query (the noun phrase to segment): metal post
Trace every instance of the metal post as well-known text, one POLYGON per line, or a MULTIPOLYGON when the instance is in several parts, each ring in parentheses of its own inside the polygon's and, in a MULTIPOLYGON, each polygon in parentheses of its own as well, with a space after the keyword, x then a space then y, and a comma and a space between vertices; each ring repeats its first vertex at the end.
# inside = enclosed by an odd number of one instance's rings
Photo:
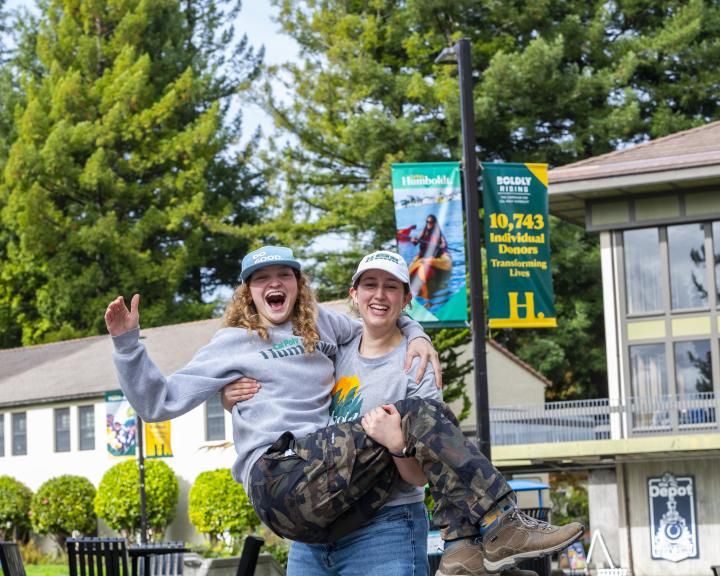
POLYGON ((481 238, 479 214, 480 204, 477 182, 478 178, 478 162, 475 152, 476 140, 474 118, 470 40, 461 38, 453 48, 444 50, 435 62, 456 62, 458 67, 461 111, 461 125, 463 148, 463 188, 466 219, 471 305, 471 323, 475 387, 476 433, 479 450, 491 460, 491 448, 485 337, 485 326, 482 269, 481 238))
POLYGON ((148 532, 147 521, 146 502, 145 479, 144 448, 144 438, 143 431, 144 423, 140 417, 136 416, 137 427, 136 442, 137 457, 139 473, 140 518, 140 544, 147 544, 147 536, 148 532))

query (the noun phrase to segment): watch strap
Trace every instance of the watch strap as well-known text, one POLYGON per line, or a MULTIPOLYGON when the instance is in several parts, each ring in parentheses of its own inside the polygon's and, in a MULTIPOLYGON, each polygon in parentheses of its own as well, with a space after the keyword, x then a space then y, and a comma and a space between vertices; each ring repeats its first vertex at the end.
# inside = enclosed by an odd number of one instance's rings
POLYGON ((414 456, 415 452, 415 449, 413 448, 409 450, 408 449, 407 445, 403 447, 402 451, 398 452, 388 451, 393 457, 400 458, 406 458, 414 456))

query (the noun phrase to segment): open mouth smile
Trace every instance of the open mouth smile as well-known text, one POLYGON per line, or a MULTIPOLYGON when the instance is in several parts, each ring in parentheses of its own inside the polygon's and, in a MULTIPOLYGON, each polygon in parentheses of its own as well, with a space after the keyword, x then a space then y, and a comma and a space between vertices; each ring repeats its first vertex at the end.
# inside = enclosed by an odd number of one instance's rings
POLYGON ((286 296, 283 292, 277 291, 270 291, 265 296, 265 301, 270 309, 274 311, 278 311, 282 310, 286 300, 286 296))

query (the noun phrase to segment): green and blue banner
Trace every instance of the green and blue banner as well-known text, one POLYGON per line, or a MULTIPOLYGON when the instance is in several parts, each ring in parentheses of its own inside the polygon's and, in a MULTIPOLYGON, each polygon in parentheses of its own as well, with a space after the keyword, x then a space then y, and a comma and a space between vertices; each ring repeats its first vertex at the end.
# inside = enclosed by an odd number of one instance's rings
POLYGON ((482 163, 482 170, 485 241, 487 260, 489 309, 487 314, 490 328, 545 328, 558 326, 555 315, 550 259, 548 204, 547 188, 548 184, 547 165, 531 163, 482 163))
POLYGON ((108 453, 113 456, 136 456, 137 422, 136 413, 121 391, 105 393, 107 448, 108 453))
POLYGON ((394 198, 398 252, 405 260, 409 267, 413 297, 409 314, 414 319, 426 325, 444 326, 465 325, 467 321, 466 273, 461 180, 461 170, 458 162, 433 163, 392 164, 392 183, 394 198))

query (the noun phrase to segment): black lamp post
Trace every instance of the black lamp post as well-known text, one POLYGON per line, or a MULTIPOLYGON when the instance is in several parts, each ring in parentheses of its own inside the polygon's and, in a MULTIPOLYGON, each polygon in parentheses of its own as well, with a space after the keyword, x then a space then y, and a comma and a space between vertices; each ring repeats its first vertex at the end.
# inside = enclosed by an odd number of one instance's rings
POLYGON ((475 151, 476 138, 475 133, 472 85, 470 40, 461 38, 454 46, 444 49, 435 60, 436 63, 458 64, 461 113, 461 127, 463 146, 463 191, 466 219, 471 305, 471 325, 475 387, 476 433, 479 450, 490 460, 491 454, 488 390, 486 357, 484 303, 483 296, 481 239, 479 213, 480 205, 477 183, 478 175, 478 163, 475 151))
POLYGON ((136 440, 137 459, 139 472, 139 485, 140 507, 140 544, 147 544, 148 529, 147 522, 146 500, 145 479, 144 437, 144 421, 138 416, 136 416, 137 427, 136 440))

